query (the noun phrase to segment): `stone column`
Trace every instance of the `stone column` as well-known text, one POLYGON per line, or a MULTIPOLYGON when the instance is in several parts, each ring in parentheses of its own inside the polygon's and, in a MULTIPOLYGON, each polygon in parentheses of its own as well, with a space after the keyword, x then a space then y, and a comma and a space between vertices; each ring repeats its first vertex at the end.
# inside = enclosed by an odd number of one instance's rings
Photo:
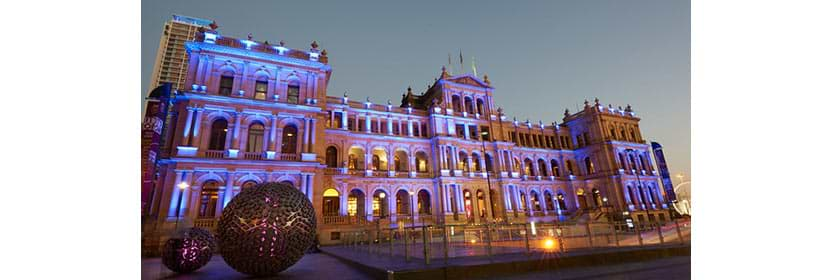
POLYGON ((480 216, 480 207, 478 201, 477 194, 474 190, 470 190, 470 194, 471 204, 472 210, 471 208, 473 218, 476 222, 480 221, 481 217, 480 216))
POLYGON ((276 150, 276 145, 275 147, 277 136, 277 129, 278 131, 277 122, 277 115, 272 115, 271 118, 271 123, 269 139, 268 147, 268 151, 271 152, 275 152, 276 150))
POLYGON ((348 214, 348 195, 349 193, 346 184, 342 184, 341 187, 341 191, 339 207, 339 214, 342 216, 347 216, 348 214))
POLYGON ((365 118, 366 132, 368 133, 372 133, 371 126, 371 115, 367 113, 365 118))
MULTIPOLYGON (((410 193, 411 204, 410 207, 410 215, 412 215, 414 221, 415 220, 419 217, 418 211, 419 211, 417 206, 418 198, 417 193, 410 193)), ((431 195, 430 198, 431 200, 431 195)))
POLYGON ((407 119, 407 122, 408 136, 411 137, 413 136, 413 125, 411 120, 409 119, 407 119))
POLYGON ((311 129, 310 125, 310 121, 309 118, 304 118, 303 135, 303 141, 301 146, 301 152, 306 153, 308 153, 308 149, 309 135, 311 129))
POLYGON ((373 219, 373 211, 372 207, 373 199, 373 195, 367 190, 368 191, 364 193, 365 209, 366 217, 368 221, 372 221, 373 219))
POLYGON ((386 199, 388 200, 389 210, 390 222, 393 223, 397 222, 397 192, 395 195, 391 195, 391 193, 388 193, 386 199))
POLYGON ((389 135, 393 135, 393 131, 394 121, 391 117, 390 115, 387 119, 387 132, 389 135))
POLYGON ((311 135, 309 148, 308 152, 310 153, 314 153, 314 146, 316 142, 316 134, 317 130, 316 123, 316 119, 312 118, 311 120, 310 118, 311 128, 311 135))
POLYGON ((227 179, 225 185, 226 189, 226 193, 222 200, 223 201, 219 200, 220 201, 221 209, 227 205, 232 199, 235 195, 234 190, 234 180, 235 172, 228 172, 227 175, 227 179))
POLYGON ((342 121, 342 127, 344 130, 348 130, 348 116, 347 111, 342 111, 342 118, 341 123, 342 121))
POLYGON ((200 128, 203 117, 203 111, 195 108, 194 111, 194 116, 195 120, 194 127, 192 133, 192 137, 195 139, 192 139, 193 146, 200 146, 199 136, 200 132, 200 128))
POLYGON ((455 170, 457 166, 457 159, 458 155, 457 151, 457 147, 453 146, 450 146, 451 150, 451 168, 449 169, 455 170))
POLYGON ((187 109, 187 116, 186 121, 184 127, 183 135, 183 139, 182 146, 189 146, 190 134, 191 126, 194 110, 193 108, 189 107, 187 109))
POLYGON ((503 191, 502 196, 503 194, 503 198, 505 210, 510 211, 512 210, 511 205, 510 194, 510 190, 509 186, 506 186, 502 188, 503 191))
POLYGON ((464 139, 469 139, 469 131, 468 124, 466 123, 463 124, 464 130, 463 128, 464 132, 464 139))
POLYGON ((238 112, 238 113, 235 114, 235 122, 232 137, 232 142, 231 140, 232 146, 231 144, 232 148, 238 150, 239 148, 239 139, 241 123, 242 114, 238 112))
POLYGON ((219 218, 221 216, 224 206, 225 197, 227 192, 231 192, 231 189, 226 187, 227 186, 220 186, 218 190, 218 197, 217 202, 215 208, 216 208, 215 213, 215 218, 219 218))
POLYGON ((441 184, 442 194, 442 209, 444 209, 444 213, 446 214, 451 213, 453 212, 450 201, 449 197, 450 193, 449 190, 449 186, 444 184, 441 184))
MULTIPOLYGON (((180 189, 178 186, 183 179, 184 172, 180 170, 175 170, 175 179, 174 184, 172 188, 170 203, 168 212, 167 217, 176 217, 179 210, 178 208, 178 204, 180 200, 182 194, 180 189)), ((182 206, 182 202, 180 205, 182 206)))
POLYGON ((454 195, 453 196, 455 200, 455 202, 458 208, 458 212, 461 213, 465 213, 466 209, 465 208, 464 198, 463 195, 463 191, 461 187, 457 185, 452 185, 454 191, 454 195))
POLYGON ((190 194, 191 201, 192 202, 188 203, 190 207, 187 211, 186 217, 188 217, 192 219, 196 219, 198 216, 198 208, 201 197, 201 193, 202 191, 201 186, 192 186, 194 187, 188 188, 187 187, 187 191, 191 188, 191 196, 190 194))

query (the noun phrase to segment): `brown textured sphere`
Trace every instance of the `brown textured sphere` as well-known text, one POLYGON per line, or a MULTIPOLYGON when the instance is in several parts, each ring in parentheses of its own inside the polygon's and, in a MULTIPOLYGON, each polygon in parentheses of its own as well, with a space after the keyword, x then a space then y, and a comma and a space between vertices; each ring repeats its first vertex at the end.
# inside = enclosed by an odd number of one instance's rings
POLYGON ((296 263, 313 243, 316 232, 316 220, 313 206, 304 194, 294 187, 281 183, 262 183, 244 190, 231 200, 224 210, 218 224, 217 233, 221 254, 228 265, 239 272, 256 276, 272 276, 296 263))
POLYGON ((215 238, 208 230, 200 228, 189 228, 180 232, 178 237, 173 237, 166 241, 162 253, 162 261, 165 266, 171 270, 180 273, 186 273, 194 271, 206 265, 210 260, 215 249, 216 245, 215 238))

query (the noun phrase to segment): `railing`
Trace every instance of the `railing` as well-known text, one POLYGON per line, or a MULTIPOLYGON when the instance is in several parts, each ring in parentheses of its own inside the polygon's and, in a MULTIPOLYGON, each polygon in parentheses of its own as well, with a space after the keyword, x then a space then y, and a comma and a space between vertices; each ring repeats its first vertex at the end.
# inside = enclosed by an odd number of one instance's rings
POLYGON ((243 157, 244 159, 253 160, 260 160, 264 159, 263 153, 244 153, 243 157))
POLYGON ((546 257, 556 257, 560 254, 579 251, 611 251, 615 248, 632 247, 640 249, 644 247, 684 246, 690 244, 691 226, 689 219, 632 225, 625 222, 557 223, 491 223, 475 225, 421 225, 385 228, 380 225, 340 233, 343 246, 331 247, 326 250, 335 254, 356 258, 368 255, 391 258, 396 256, 405 258, 406 262, 423 261, 427 264, 436 259, 444 263, 449 263, 449 258, 488 258, 494 255, 533 254, 546 257))
POLYGON ((221 150, 207 150, 206 152, 205 150, 204 156, 207 158, 224 158, 225 156, 225 151, 221 150))
POLYGON ((218 219, 214 218, 199 218, 194 220, 193 225, 194 223, 194 227, 198 227, 206 229, 212 229, 216 228, 218 219))
POLYGON ((349 225, 366 224, 370 223, 365 217, 353 216, 342 216, 332 215, 330 216, 323 216, 322 219, 323 223, 328 225, 332 224, 343 225, 349 225))
POLYGON ((287 161, 298 161, 299 159, 299 155, 297 154, 293 154, 281 153, 280 156, 280 160, 287 161))

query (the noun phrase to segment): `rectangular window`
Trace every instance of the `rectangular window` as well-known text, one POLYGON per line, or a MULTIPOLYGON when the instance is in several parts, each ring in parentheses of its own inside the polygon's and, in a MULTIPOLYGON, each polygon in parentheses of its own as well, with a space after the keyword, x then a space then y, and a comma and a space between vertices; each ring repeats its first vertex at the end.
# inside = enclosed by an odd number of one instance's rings
POLYGON ((481 132, 482 140, 486 141, 490 141, 490 134, 489 127, 485 126, 482 126, 481 128, 481 132))
POLYGON ((219 91, 218 94, 222 96, 230 96, 232 91, 233 83, 233 77, 231 76, 221 76, 220 81, 219 91))
POLYGON ((289 85, 287 91, 287 103, 294 104, 298 104, 299 102, 299 91, 300 87, 296 85, 289 85))
POLYGON ((464 137, 464 126, 461 124, 455 124, 455 128, 456 134, 457 137, 462 138, 464 137))
POLYGON ((421 124, 421 133, 422 137, 428 137, 428 132, 427 125, 425 124, 421 124))
POLYGON ((258 100, 265 100, 266 98, 266 94, 268 90, 268 82, 266 81, 256 81, 255 88, 255 93, 254 98, 258 100))

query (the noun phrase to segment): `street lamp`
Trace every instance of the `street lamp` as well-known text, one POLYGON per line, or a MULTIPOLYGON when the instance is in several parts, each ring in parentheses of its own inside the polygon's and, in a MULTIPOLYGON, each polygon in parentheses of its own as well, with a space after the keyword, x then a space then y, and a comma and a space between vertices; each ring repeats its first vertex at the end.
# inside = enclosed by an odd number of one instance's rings
POLYGON ((189 187, 188 183, 184 182, 180 182, 177 186, 180 190, 181 193, 178 197, 178 204, 176 210, 175 231, 177 231, 178 226, 178 222, 180 218, 181 206, 182 201, 183 193, 184 190, 189 187))

